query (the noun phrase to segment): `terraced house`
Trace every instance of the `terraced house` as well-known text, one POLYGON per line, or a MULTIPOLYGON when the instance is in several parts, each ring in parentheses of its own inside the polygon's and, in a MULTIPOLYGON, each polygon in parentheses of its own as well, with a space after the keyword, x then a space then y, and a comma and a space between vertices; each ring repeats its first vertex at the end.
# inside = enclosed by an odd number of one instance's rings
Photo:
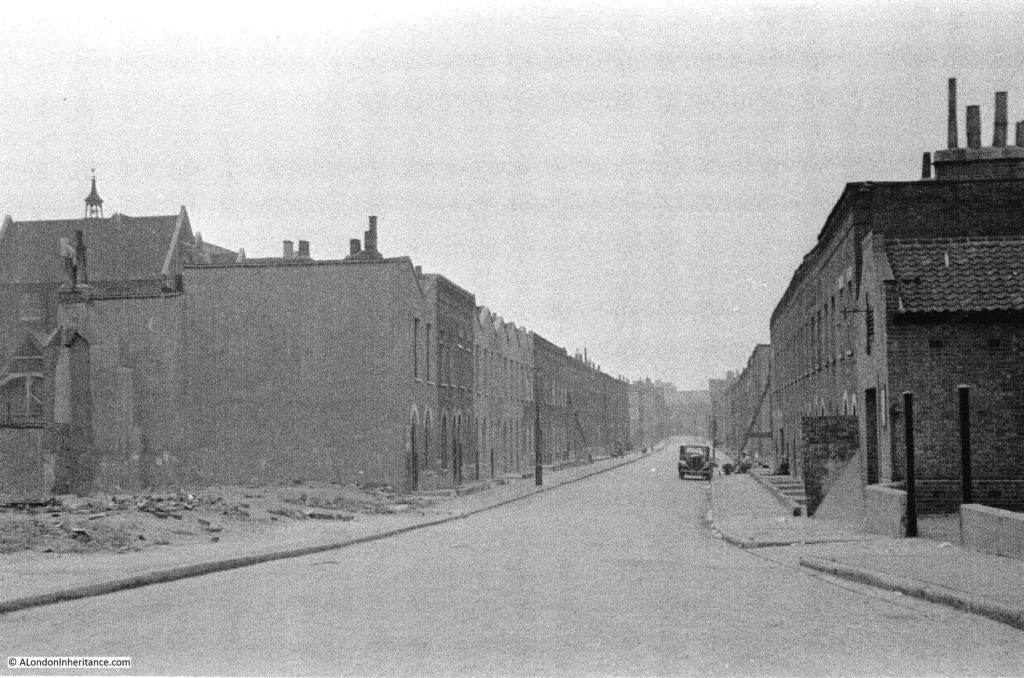
MULTIPOLYGON (((376 216, 343 259, 313 259, 308 240, 284 241, 282 256, 254 258, 195 238, 184 207, 175 216, 104 218, 94 181, 84 219, 31 222, 5 221, 0 237, 0 347, 5 367, 0 379, 0 493, 43 495, 53 492, 111 491, 188 485, 255 484, 310 478, 341 482, 386 483, 405 491, 447 488, 508 473, 531 473, 536 425, 534 402, 534 335, 476 306, 474 295, 440 274, 425 274, 407 257, 386 257, 378 250, 376 216)), ((587 407, 566 411, 563 432, 574 422, 595 431, 618 430, 612 407, 594 408, 596 374, 573 393, 587 407)), ((577 457, 614 451, 605 434, 588 434, 565 449, 577 457)))
MULTIPOLYGON (((919 181, 848 183, 818 236, 817 242, 801 263, 771 317, 771 397, 773 440, 779 458, 787 458, 793 471, 808 483, 808 507, 813 512, 822 501, 832 511, 838 501, 849 511, 862 511, 871 496, 864 487, 904 480, 897 392, 908 387, 924 392, 950 391, 951 380, 995 384, 985 377, 1002 358, 995 353, 969 348, 968 335, 1002 332, 978 329, 989 313, 1001 314, 1004 322, 1014 310, 982 290, 989 275, 965 263, 945 269, 945 257, 934 258, 940 250, 956 260, 960 246, 953 242, 980 243, 1019 238, 1024 231, 1024 125, 1018 123, 1016 145, 1007 146, 1007 96, 997 92, 993 146, 982 147, 978 106, 967 107, 967 147, 958 146, 955 81, 950 81, 948 148, 925 156, 919 181), (922 328, 927 315, 922 307, 907 306, 918 297, 897 295, 889 286, 946 285, 957 279, 979 287, 973 302, 960 306, 955 296, 930 316, 933 338, 945 346, 946 358, 960 361, 963 370, 945 371, 943 363, 922 358, 938 349, 924 347, 924 353, 907 353, 906 323, 922 328), (932 266, 941 261, 945 272, 932 271, 916 283, 898 272, 913 270, 923 251, 932 266), (833 487, 844 491, 827 501, 833 487), (906 378, 895 378, 896 370, 904 370, 906 378)), ((948 490, 953 469, 943 460, 932 477, 948 490)), ((936 496, 923 507, 936 511, 949 506, 951 498, 936 496)), ((949 456, 948 445, 927 448, 934 458, 949 456)), ((942 405, 928 400, 922 407, 948 411, 948 393, 942 405)), ((1011 262, 992 258, 989 264, 1004 267, 1011 262)), ((1014 345, 1014 338, 1002 335, 997 341, 1014 345)), ((1005 472, 992 465, 990 476, 1005 472)), ((1000 407, 1017 407, 1004 398, 1000 407)))

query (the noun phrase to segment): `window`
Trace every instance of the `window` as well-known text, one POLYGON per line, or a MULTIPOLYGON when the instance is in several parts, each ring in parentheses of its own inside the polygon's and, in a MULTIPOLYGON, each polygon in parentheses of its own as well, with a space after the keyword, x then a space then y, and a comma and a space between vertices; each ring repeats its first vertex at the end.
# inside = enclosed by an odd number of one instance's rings
POLYGON ((431 330, 432 328, 430 323, 426 323, 425 344, 425 374, 428 381, 432 381, 431 368, 431 330))
POLYGON ((413 358, 414 378, 418 380, 420 376, 418 366, 419 340, 419 329, 420 321, 417 317, 414 321, 414 330, 412 346, 413 348, 413 358))
POLYGON ((24 322, 33 322, 43 320, 43 298, 42 294, 34 292, 27 292, 20 295, 19 299, 18 316, 18 320, 24 322))
POLYGON ((940 350, 944 347, 944 342, 940 339, 935 338, 931 338, 929 341, 929 348, 935 350, 940 350))

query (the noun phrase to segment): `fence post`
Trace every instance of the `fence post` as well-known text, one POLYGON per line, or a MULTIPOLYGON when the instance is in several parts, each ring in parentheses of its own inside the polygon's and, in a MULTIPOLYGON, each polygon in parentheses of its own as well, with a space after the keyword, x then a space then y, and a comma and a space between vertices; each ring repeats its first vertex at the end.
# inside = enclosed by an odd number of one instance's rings
POLYGON ((909 392, 904 392, 906 458, 906 537, 918 537, 915 477, 915 458, 913 424, 913 394, 909 392))
POLYGON ((965 385, 958 386, 959 402, 960 439, 961 449, 962 495, 961 504, 973 504, 971 457, 972 455, 970 434, 969 387, 965 385))

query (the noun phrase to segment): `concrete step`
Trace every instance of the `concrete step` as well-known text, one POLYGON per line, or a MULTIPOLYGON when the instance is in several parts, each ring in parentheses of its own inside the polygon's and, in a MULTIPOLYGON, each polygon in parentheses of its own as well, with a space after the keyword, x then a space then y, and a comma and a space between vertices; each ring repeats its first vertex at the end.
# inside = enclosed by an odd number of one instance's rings
POLYGON ((788 475, 782 476, 778 475, 758 474, 757 479, 781 499, 794 506, 803 509, 807 503, 807 499, 804 484, 802 480, 788 475))

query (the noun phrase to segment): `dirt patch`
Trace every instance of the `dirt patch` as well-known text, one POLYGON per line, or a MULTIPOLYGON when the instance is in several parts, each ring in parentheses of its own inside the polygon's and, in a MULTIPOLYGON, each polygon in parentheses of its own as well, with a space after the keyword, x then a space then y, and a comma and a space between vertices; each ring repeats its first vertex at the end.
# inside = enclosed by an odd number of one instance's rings
POLYGON ((386 485, 361 486, 310 481, 294 481, 273 486, 250 487, 221 486, 198 489, 181 488, 175 492, 80 496, 66 495, 39 501, 0 497, 0 554, 28 550, 59 553, 128 552, 164 545, 216 541, 225 535, 251 534, 255 537, 280 521, 309 520, 357 521, 360 515, 379 515, 423 510, 431 504, 430 499, 401 497, 386 485))

